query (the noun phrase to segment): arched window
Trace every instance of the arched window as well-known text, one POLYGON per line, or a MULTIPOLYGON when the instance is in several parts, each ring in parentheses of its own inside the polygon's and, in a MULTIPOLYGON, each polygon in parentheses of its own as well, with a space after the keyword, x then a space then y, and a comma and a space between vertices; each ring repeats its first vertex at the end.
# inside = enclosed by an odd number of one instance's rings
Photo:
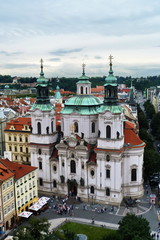
POLYGON ((91 186, 90 191, 91 194, 94 194, 94 188, 95 187, 91 186))
POLYGON ((108 124, 106 127, 106 138, 109 139, 111 138, 111 128, 108 124))
POLYGON ((71 160, 70 165, 71 173, 76 173, 76 164, 74 160, 71 160))
POLYGON ((110 156, 108 154, 106 157, 106 161, 109 162, 110 160, 110 156))
POLYGON ((43 179, 41 178, 39 178, 39 185, 42 186, 43 186, 43 179))
POLYGON ((110 196, 110 189, 108 188, 106 188, 106 196, 110 196))
POLYGON ((110 169, 106 169, 106 178, 110 178, 110 169))
POLYGON ((57 184, 56 180, 53 180, 53 187, 56 188, 57 188, 57 184))
POLYGON ((53 121, 51 121, 51 128, 52 134, 54 132, 53 121))
POLYGON ((38 154, 41 155, 41 149, 38 149, 38 154))
POLYGON ((39 169, 42 170, 42 161, 39 161, 39 169))
POLYGON ((87 87, 86 88, 86 94, 88 94, 87 87))
POLYGON ((94 170, 91 170, 90 174, 92 175, 90 176, 94 176, 95 173, 94 170))
POLYGON ((137 181, 137 169, 135 168, 134 167, 131 171, 131 181, 137 181))
POLYGON ((26 153, 28 153, 28 148, 26 148, 26 153))
POLYGON ((119 139, 120 134, 117 130, 117 139, 119 139))
POLYGON ((78 123, 76 122, 74 122, 74 132, 77 133, 78 133, 78 123))
POLYGON ((83 93, 83 89, 82 85, 80 89, 81 93, 82 95, 83 93))
POLYGON ((95 133, 95 122, 92 122, 92 133, 95 133))
POLYGON ((73 154, 72 152, 71 157, 74 158, 74 153, 73 154))
POLYGON ((38 134, 41 134, 41 123, 39 122, 38 121, 37 126, 38 134))
POLYGON ((49 134, 49 126, 47 126, 46 129, 46 134, 49 134))

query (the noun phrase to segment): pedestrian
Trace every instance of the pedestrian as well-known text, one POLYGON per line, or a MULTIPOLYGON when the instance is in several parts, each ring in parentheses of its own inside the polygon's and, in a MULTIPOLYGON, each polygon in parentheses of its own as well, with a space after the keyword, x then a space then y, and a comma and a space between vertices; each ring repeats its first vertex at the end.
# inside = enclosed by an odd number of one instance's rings
POLYGON ((92 223, 93 225, 95 221, 93 217, 92 219, 92 223))

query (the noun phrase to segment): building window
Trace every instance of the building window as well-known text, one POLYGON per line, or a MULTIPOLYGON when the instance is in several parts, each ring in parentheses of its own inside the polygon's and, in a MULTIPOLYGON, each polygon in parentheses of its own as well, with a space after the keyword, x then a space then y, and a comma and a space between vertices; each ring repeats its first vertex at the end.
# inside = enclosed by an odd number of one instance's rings
POLYGON ((8 140, 11 141, 11 136, 10 137, 9 135, 8 140))
POLYGON ((28 137, 27 138, 26 136, 25 141, 28 142, 28 137))
POLYGON ((91 194, 94 194, 94 188, 95 187, 91 186, 90 191, 91 194))
POLYGON ((10 194, 8 192, 7 196, 7 200, 11 199, 10 198, 10 194))
POLYGON ((80 186, 84 187, 85 185, 84 179, 82 177, 80 180, 80 186))
POLYGON ((27 156, 26 158, 26 162, 29 162, 29 158, 27 156))
POLYGON ((28 153, 28 148, 26 148, 26 153, 28 153))
POLYGON ((41 149, 38 149, 38 154, 41 155, 41 149))
POLYGON ((17 155, 15 155, 15 160, 17 160, 17 155))
POLYGON ((106 127, 106 138, 109 139, 111 138, 111 128, 108 124, 106 127))
POLYGON ((95 122, 92 122, 92 133, 95 133, 95 122))
POLYGON ((11 208, 14 209, 14 203, 12 203, 11 208))
POLYGON ((15 152, 17 152, 17 146, 15 146, 15 152))
POLYGON ((65 178, 62 174, 60 177, 62 185, 64 182, 65 184, 65 178))
POLYGON ((20 152, 23 152, 23 147, 20 147, 20 152))
POLYGON ((106 169, 106 178, 110 178, 110 169, 106 169))
POLYGON ((42 161, 39 161, 39 169, 42 170, 42 161))
POLYGON ((78 133, 78 123, 76 122, 74 122, 74 132, 77 133, 78 133))
POLYGON ((22 142, 22 138, 21 135, 19 139, 20 141, 21 142, 22 142))
POLYGON ((82 168, 83 169, 84 169, 84 165, 83 162, 81 166, 82 168))
POLYGON ((10 185, 13 185, 13 179, 10 179, 10 185))
POLYGON ((7 189, 9 186, 9 181, 7 181, 7 189))
POLYGON ((53 133, 54 132, 53 121, 51 121, 51 132, 53 133))
POLYGON ((11 197, 13 197, 13 191, 11 191, 11 197))
POLYGON ((9 151, 12 151, 12 147, 10 145, 9 147, 9 151))
POLYGON ((83 87, 81 85, 80 90, 81 94, 83 94, 83 87))
POLYGON ((10 212, 11 208, 10 210, 10 205, 8 205, 8 212, 10 212))
POLYGON ((3 190, 5 190, 5 182, 3 185, 3 190))
POLYGON ((62 162, 62 166, 63 168, 65 164, 63 163, 65 162, 62 162))
POLYGON ((39 178, 39 185, 42 186, 43 186, 43 179, 41 178, 39 178))
POLYGON ((14 141, 17 141, 17 139, 15 135, 14 137, 14 141))
POLYGON ((7 213, 7 209, 5 207, 4 209, 4 215, 8 214, 7 213))
POLYGON ((137 169, 135 168, 131 170, 131 181, 137 181, 137 169))
POLYGON ((110 189, 108 188, 106 188, 106 196, 110 196, 110 189))
POLYGON ((117 130, 117 139, 119 139, 120 135, 120 134, 117 130))
POLYGON ((56 188, 57 188, 57 184, 56 180, 53 180, 53 187, 56 188))
POLYGON ((41 123, 39 121, 37 124, 37 130, 38 134, 41 134, 41 123))
POLYGON ((6 196, 3 197, 3 201, 5 204, 6 200, 6 196))
POLYGON ((94 170, 91 170, 90 174, 92 175, 90 176, 94 176, 95 173, 94 170))
POLYGON ((76 164, 74 160, 71 160, 70 165, 71 169, 71 173, 76 173, 76 164))
POLYGON ((57 169, 57 166, 53 165, 53 169, 56 173, 57 169))
POLYGON ((109 162, 110 160, 110 156, 108 154, 106 157, 106 161, 109 162))

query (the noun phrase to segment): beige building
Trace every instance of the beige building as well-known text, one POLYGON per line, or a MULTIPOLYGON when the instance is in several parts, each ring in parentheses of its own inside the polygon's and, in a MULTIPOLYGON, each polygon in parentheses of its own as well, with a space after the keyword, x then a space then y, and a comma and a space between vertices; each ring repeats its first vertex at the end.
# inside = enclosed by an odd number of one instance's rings
POLYGON ((9 161, 8 159, 0 159, 0 162, 5 166, 11 171, 15 173, 14 179, 15 181, 15 208, 16 216, 20 215, 18 214, 24 211, 27 211, 32 204, 38 200, 37 180, 36 167, 34 167, 9 161))
POLYGON ((13 225, 15 218, 15 205, 14 186, 14 173, 5 166, 0 162, 0 230, 1 234, 2 232, 7 230, 13 225))
POLYGON ((31 124, 31 118, 25 117, 20 117, 7 123, 5 131, 5 141, 6 153, 8 153, 8 155, 5 154, 5 156, 11 160, 17 162, 26 164, 30 164, 30 148, 29 141, 30 143, 31 124))

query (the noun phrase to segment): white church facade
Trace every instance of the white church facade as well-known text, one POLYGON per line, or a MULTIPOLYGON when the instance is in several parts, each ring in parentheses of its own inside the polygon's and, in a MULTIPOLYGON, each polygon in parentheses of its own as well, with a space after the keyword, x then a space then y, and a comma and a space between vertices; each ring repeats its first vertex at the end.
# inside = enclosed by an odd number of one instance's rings
POLYGON ((113 75, 112 64, 112 59, 110 56, 110 64, 109 75, 105 78, 106 82, 104 86, 105 92, 104 100, 102 103, 98 97, 91 95, 91 83, 85 73, 85 67, 83 64, 83 72, 77 83, 77 94, 66 101, 61 112, 61 134, 56 131, 56 121, 55 112, 49 100, 48 91, 48 81, 44 76, 42 63, 40 77, 37 81, 37 99, 31 110, 32 127, 31 142, 31 165, 38 167, 39 189, 41 192, 53 195, 65 196, 68 195, 76 196, 83 201, 95 203, 95 202, 115 205, 119 205, 122 201, 124 197, 139 198, 143 196, 143 179, 142 175, 143 165, 143 156, 145 144, 136 133, 134 129, 134 124, 125 119, 123 107, 118 103, 117 80, 113 75))

